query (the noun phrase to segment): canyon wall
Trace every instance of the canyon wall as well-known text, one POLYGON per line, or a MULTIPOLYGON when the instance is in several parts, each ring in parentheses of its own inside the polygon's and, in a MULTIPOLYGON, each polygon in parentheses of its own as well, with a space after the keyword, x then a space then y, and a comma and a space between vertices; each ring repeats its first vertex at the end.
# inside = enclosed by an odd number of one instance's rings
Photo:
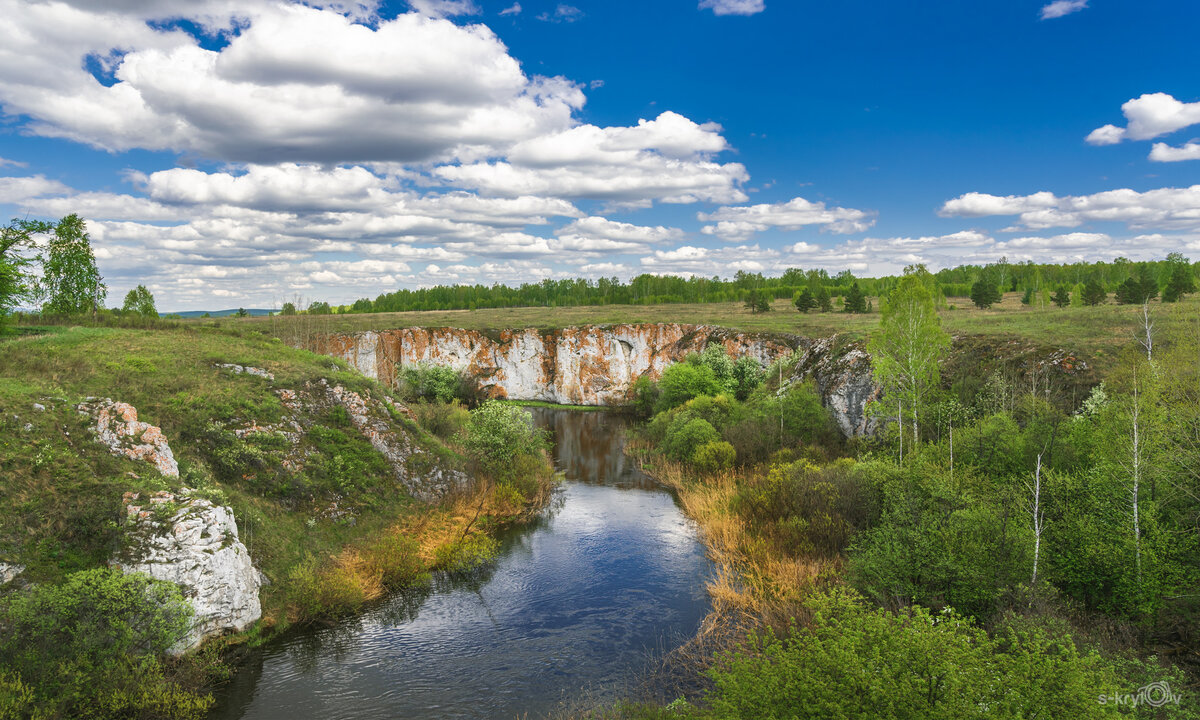
POLYGON ((317 340, 315 350, 342 359, 364 374, 390 385, 396 381, 397 368, 422 364, 448 366, 476 377, 483 391, 491 397, 582 405, 617 405, 625 403, 634 380, 644 375, 656 380, 666 367, 712 344, 720 344, 731 357, 751 356, 765 367, 778 358, 799 352, 804 377, 813 378, 846 436, 865 434, 871 430, 862 407, 879 392, 871 379, 869 360, 861 351, 847 352, 828 341, 777 333, 743 333, 708 325, 655 324, 572 327, 552 330, 527 329, 484 332, 450 328, 407 328, 326 335, 317 340))

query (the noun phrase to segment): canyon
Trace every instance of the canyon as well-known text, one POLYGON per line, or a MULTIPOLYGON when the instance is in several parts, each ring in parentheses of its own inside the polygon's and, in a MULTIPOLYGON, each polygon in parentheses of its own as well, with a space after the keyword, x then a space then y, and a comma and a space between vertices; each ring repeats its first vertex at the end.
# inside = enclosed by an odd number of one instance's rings
POLYGON ((849 437, 872 433, 875 425, 865 412, 865 405, 880 394, 872 378, 869 357, 858 345, 838 343, 837 338, 814 339, 783 333, 745 333, 708 325, 663 323, 578 326, 548 330, 531 328, 490 332, 458 329, 409 327, 389 330, 330 334, 317 337, 310 347, 315 351, 342 359, 363 374, 394 387, 400 368, 425 364, 451 367, 476 379, 484 395, 501 399, 540 401, 572 405, 613 406, 627 403, 633 383, 642 375, 656 380, 667 367, 716 343, 734 358, 751 356, 765 368, 780 358, 796 356, 785 382, 813 380, 843 434, 849 437))

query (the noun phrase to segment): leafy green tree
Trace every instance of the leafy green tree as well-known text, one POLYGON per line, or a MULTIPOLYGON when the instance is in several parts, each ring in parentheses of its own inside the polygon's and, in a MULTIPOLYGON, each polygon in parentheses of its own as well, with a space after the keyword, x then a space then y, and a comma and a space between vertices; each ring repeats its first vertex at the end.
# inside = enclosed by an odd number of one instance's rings
POLYGON ((22 303, 33 301, 37 294, 36 282, 26 269, 33 264, 33 259, 23 254, 36 249, 35 235, 51 232, 53 228, 49 223, 14 219, 7 226, 0 228, 0 324, 10 311, 22 303))
POLYGON ((332 308, 327 302, 321 301, 315 301, 309 305, 307 312, 311 315, 327 315, 332 314, 332 308))
POLYGON ((73 213, 59 221, 49 242, 43 268, 43 284, 47 300, 43 306, 45 312, 66 315, 77 315, 96 312, 102 304, 108 290, 98 270, 84 220, 73 213))
POLYGON ((802 313, 806 313, 818 307, 818 303, 810 290, 806 286, 803 290, 794 294, 793 302, 797 310, 802 313))
POLYGON ((249 316, 249 312, 245 308, 239 307, 234 314, 235 317, 240 318, 244 318, 249 316))
POLYGON ((972 285, 970 293, 970 298, 975 305, 982 309, 990 308, 991 305, 1001 301, 1002 296, 996 285, 984 278, 981 278, 972 285))
POLYGON ((771 310, 770 295, 766 291, 761 292, 756 289, 750 291, 744 304, 745 308, 750 310, 753 313, 767 312, 771 310))
POLYGON ((1067 307, 1071 303, 1069 287, 1065 285, 1060 285, 1056 290, 1052 300, 1054 304, 1061 308, 1067 307))
POLYGON ((743 355, 734 363, 732 375, 732 388, 736 398, 740 400, 745 400, 755 388, 761 385, 765 376, 765 372, 753 357, 743 355))
POLYGON ((514 473, 526 466, 520 460, 541 458, 549 444, 545 434, 533 426, 530 414, 520 407, 493 400, 489 400, 470 412, 470 418, 462 436, 462 446, 483 472, 498 480, 511 480, 514 473))
POLYGON ((848 313, 866 313, 866 300, 859 286, 858 282, 854 282, 847 292, 844 301, 844 311, 848 313))
POLYGON ((726 386, 716 375, 711 367, 701 362, 683 362, 672 365, 665 370, 658 383, 658 396, 655 407, 656 413, 679 406, 691 399, 703 395, 717 395, 727 390, 726 386))
POLYGON ((153 296, 145 286, 139 284, 136 288, 129 291, 125 297, 122 311, 126 313, 140 315, 146 317, 158 317, 158 314, 153 296))
POLYGON ((832 299, 827 287, 819 276, 815 276, 810 270, 809 283, 809 287, 817 304, 822 312, 832 312, 832 299))
MULTIPOLYGON (((721 441, 721 436, 709 421, 699 418, 695 418, 684 422, 673 422, 666 433, 662 447, 663 454, 680 461, 688 461, 692 459, 697 449, 706 444, 721 441)), ((680 416, 680 420, 686 419, 680 416)))
POLYGON ((282 306, 280 311, 280 315, 285 316, 293 316, 297 314, 297 310, 295 304, 292 302, 285 302, 282 306))
POLYGON ((1162 298, 1164 302, 1176 302, 1184 296, 1196 292, 1195 277, 1189 262, 1179 253, 1172 253, 1168 256, 1169 274, 1168 281, 1164 289, 1162 298))
POLYGON ((407 399, 414 400, 423 399, 444 403, 448 403, 456 399, 469 402, 473 399, 474 389, 468 379, 462 374, 448 366, 430 365, 405 366, 397 371, 397 375, 400 382, 400 392, 407 399))
POLYGON ((1136 277, 1130 275, 1118 288, 1116 294, 1118 302, 1122 304, 1143 304, 1158 297, 1159 290, 1157 282, 1154 278, 1149 267, 1145 262, 1138 265, 1138 272, 1136 277))
POLYGON ((914 439, 919 438, 919 424, 920 412, 937 384, 940 374, 939 364, 950 345, 950 337, 943 329, 928 287, 916 274, 903 276, 883 305, 879 330, 871 338, 867 348, 873 358, 873 373, 885 392, 888 404, 896 403, 900 422, 905 424, 899 408, 903 405, 912 414, 914 439))
POLYGON ((1085 306, 1096 306, 1104 303, 1107 299, 1107 294, 1103 286, 1097 280, 1093 279, 1085 283, 1082 293, 1082 301, 1085 306))

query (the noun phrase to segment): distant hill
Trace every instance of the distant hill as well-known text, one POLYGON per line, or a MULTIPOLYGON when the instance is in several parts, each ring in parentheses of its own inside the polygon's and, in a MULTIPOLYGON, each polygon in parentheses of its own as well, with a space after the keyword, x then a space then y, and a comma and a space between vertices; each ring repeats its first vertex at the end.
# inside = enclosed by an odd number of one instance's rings
MULTIPOLYGON (((191 311, 172 313, 168 314, 178 315, 184 318, 195 318, 202 317, 206 312, 212 317, 225 317, 233 315, 237 313, 237 308, 215 311, 191 311)), ((248 314, 255 317, 268 316, 272 313, 278 311, 270 309, 247 309, 248 314)))

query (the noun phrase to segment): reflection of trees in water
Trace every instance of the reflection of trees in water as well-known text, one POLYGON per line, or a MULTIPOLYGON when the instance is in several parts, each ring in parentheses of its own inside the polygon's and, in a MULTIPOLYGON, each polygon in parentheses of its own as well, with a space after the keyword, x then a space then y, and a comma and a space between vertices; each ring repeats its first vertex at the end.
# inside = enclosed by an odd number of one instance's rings
POLYGON ((623 417, 604 411, 588 412, 533 408, 531 412, 536 425, 551 431, 555 442, 554 455, 555 464, 569 480, 590 484, 600 484, 622 488, 650 489, 656 487, 654 482, 638 469, 637 464, 624 454, 624 433, 630 423, 623 417))
POLYGON ((288 642, 286 648, 288 657, 297 672, 307 674, 316 670, 321 661, 331 659, 340 663, 361 646, 360 636, 364 628, 363 617, 355 616, 340 621, 336 624, 316 632, 304 632, 288 642))

